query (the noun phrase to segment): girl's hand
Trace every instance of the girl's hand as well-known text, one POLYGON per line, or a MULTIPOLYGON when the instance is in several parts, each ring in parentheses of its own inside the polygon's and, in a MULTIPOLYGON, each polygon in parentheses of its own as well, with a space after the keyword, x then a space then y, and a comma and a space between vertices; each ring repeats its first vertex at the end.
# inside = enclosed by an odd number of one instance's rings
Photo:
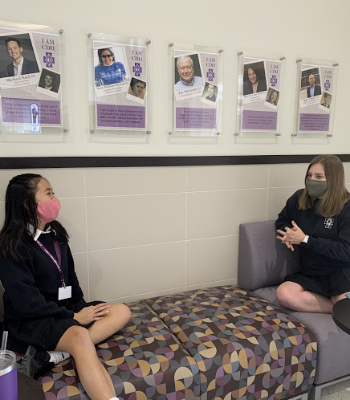
MULTIPOLYGON (((281 242, 285 244, 289 250, 290 249, 292 251, 294 251, 294 247, 293 246, 289 241, 283 240, 283 236, 277 236, 276 238, 280 240, 281 240, 281 242)), ((280 233, 280 230, 276 231, 280 233)))
POLYGON ((83 308, 80 312, 76 313, 75 313, 73 318, 77 321, 82 325, 87 325, 104 317, 108 314, 108 308, 110 308, 110 304, 106 303, 102 303, 95 306, 91 306, 83 308))
POLYGON ((286 227, 285 231, 281 230, 277 230, 277 232, 281 235, 276 237, 278 238, 277 239, 281 240, 282 243, 286 244, 288 248, 293 247, 292 245, 295 244, 299 245, 305 237, 306 236, 304 233, 293 220, 292 223, 293 227, 291 228, 286 227))

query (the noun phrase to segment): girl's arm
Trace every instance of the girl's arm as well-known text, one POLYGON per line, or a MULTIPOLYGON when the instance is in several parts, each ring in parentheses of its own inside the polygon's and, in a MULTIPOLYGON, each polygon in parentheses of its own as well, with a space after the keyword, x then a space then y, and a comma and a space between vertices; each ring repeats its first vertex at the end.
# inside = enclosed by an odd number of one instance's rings
MULTIPOLYGON (((4 299, 9 299, 12 304, 13 309, 6 310, 8 319, 37 318, 42 318, 50 316, 62 318, 73 318, 74 313, 62 306, 58 306, 54 301, 47 301, 36 286, 32 268, 29 263, 24 262, 16 263, 6 259, 0 259, 0 278, 5 290, 4 299)), ((57 297, 58 295, 58 287, 57 289, 57 297)))

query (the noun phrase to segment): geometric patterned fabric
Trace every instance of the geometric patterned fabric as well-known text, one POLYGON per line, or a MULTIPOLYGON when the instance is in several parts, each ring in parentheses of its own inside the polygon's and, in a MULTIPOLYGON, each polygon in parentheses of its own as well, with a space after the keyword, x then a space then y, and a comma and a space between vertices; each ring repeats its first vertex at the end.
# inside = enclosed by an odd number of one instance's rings
MULTIPOLYGON (((198 368, 195 361, 184 349, 163 323, 145 302, 129 303, 132 314, 131 320, 122 330, 102 343, 96 346, 98 357, 110 375, 115 387, 117 397, 121 400, 143 400, 154 399, 163 400, 192 399, 196 398, 193 392, 196 385, 192 384, 193 376, 198 374, 198 368), (182 371, 186 371, 187 375, 182 371)), ((90 400, 81 384, 72 357, 57 366, 40 380, 47 400, 90 400)), ((200 393, 200 388, 197 384, 196 392, 200 393)))
MULTIPOLYGON (((164 296, 128 304, 132 312, 131 320, 122 330, 96 347, 101 362, 110 374, 119 400, 195 400, 227 400, 231 399, 250 400, 274 400, 293 397, 307 391, 313 383, 316 369, 317 345, 313 334, 297 321, 261 298, 255 297, 235 286, 222 286, 164 296)), ((80 382, 75 369, 74 360, 70 358, 60 364, 40 379, 47 400, 90 400, 80 382)))
POLYGON ((314 336, 300 323, 262 299, 251 295, 236 286, 223 286, 165 296, 147 301, 194 358, 200 370, 199 376, 194 377, 194 382, 201 382, 201 393, 207 393, 200 399, 242 399, 246 400, 265 399, 277 399, 296 396, 308 390, 313 383, 316 370, 317 346, 314 336))

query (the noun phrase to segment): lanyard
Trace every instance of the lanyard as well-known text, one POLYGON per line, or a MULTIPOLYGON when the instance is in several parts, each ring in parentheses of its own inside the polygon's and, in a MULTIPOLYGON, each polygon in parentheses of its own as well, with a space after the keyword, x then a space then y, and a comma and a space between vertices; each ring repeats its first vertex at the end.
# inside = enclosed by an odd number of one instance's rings
POLYGON ((65 283, 64 278, 63 272, 61 266, 61 253, 59 245, 56 239, 54 239, 54 245, 58 260, 57 260, 39 240, 36 241, 41 249, 43 251, 48 255, 53 262, 57 269, 60 275, 62 284, 62 287, 66 287, 65 283))

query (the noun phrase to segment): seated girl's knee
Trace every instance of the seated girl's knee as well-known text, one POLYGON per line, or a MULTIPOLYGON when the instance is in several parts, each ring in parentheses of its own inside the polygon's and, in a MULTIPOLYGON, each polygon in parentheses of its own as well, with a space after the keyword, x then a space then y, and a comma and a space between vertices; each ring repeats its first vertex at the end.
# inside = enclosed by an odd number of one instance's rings
POLYGON ((276 291, 276 297, 280 304, 286 307, 290 304, 290 296, 287 290, 283 286, 279 286, 276 291))
POLYGON ((284 289, 281 285, 277 287, 276 292, 276 296, 278 300, 283 297, 284 293, 284 289))
POLYGON ((84 344, 88 344, 92 343, 90 335, 88 330, 85 328, 81 326, 72 326, 69 330, 70 338, 73 342, 77 342, 79 345, 84 344))
POLYGON ((119 329, 118 330, 122 328, 127 324, 131 317, 131 312, 129 308, 129 307, 124 304, 113 304, 115 305, 111 305, 111 314, 113 317, 116 324, 116 329, 119 329))
POLYGON ((130 320, 131 316, 131 311, 129 307, 124 304, 122 304, 123 308, 122 307, 123 313, 123 315, 125 319, 126 323, 130 320))

